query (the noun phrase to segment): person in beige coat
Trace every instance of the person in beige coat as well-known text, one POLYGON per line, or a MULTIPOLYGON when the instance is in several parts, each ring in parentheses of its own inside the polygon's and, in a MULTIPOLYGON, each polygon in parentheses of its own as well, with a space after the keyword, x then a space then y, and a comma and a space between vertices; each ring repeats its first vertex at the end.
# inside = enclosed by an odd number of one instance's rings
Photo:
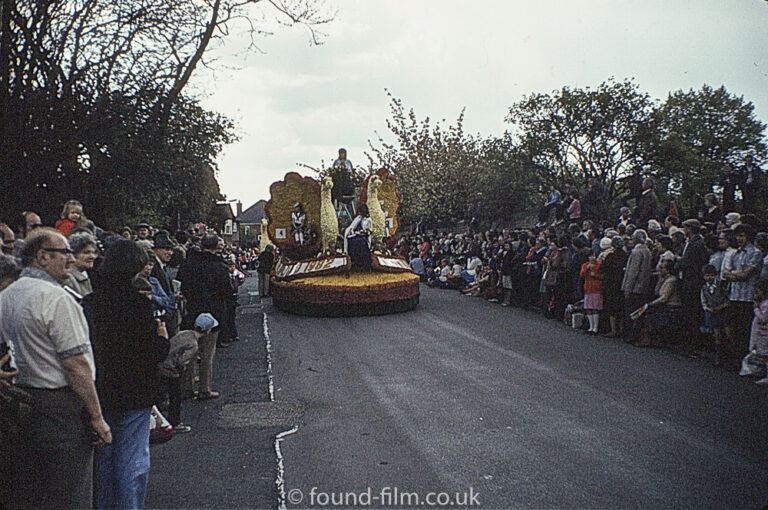
MULTIPOLYGON (((650 286, 652 267, 652 255, 647 245, 647 235, 644 230, 638 229, 632 235, 633 247, 629 255, 621 288, 625 298, 625 307, 627 316, 647 302, 650 292, 650 286)), ((633 322, 628 319, 631 326, 628 330, 627 342, 634 342, 639 340, 638 336, 640 325, 637 320, 633 322)))

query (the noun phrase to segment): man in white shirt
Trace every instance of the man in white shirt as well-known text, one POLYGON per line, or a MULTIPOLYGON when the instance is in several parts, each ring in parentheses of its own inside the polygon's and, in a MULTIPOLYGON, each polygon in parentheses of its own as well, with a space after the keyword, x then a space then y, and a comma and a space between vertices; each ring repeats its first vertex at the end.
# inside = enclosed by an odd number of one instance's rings
POLYGON ((86 320, 78 303, 60 284, 69 278, 68 268, 75 260, 66 238, 54 229, 40 228, 26 238, 21 255, 24 268, 19 279, 8 287, 0 296, 0 341, 9 344, 18 373, 15 383, 32 397, 32 413, 13 438, 4 439, 4 451, 1 458, 3 480, 0 498, 11 507, 26 508, 91 508, 92 498, 93 447, 112 443, 111 431, 104 419, 94 384, 95 366, 86 320))

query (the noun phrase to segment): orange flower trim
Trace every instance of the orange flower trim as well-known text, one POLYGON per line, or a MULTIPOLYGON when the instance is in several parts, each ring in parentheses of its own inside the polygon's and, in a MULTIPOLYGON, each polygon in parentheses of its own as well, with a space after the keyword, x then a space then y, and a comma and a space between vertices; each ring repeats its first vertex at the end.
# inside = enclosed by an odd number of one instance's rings
POLYGON ((398 273, 353 273, 349 279, 342 275, 333 275, 303 278, 293 281, 273 281, 272 292, 275 300, 298 303, 330 303, 347 304, 370 303, 411 299, 419 295, 419 277, 412 274, 398 273))

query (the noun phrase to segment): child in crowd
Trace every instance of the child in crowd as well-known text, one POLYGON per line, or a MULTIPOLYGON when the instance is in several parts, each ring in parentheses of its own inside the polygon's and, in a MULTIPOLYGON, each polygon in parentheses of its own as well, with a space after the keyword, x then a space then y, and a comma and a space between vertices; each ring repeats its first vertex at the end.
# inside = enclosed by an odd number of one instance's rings
POLYGON ((71 230, 76 226, 84 223, 85 219, 83 212, 83 206, 78 200, 68 200, 65 204, 59 219, 55 224, 55 228, 61 232, 65 237, 69 236, 71 230))
POLYGON ((480 276, 479 274, 473 283, 461 291, 464 295, 476 297, 484 295, 488 289, 490 284, 491 269, 488 267, 483 267, 480 276))
POLYGON ((717 282, 717 268, 710 264, 706 264, 702 270, 705 282, 701 289, 700 297, 701 305, 704 311, 704 324, 700 327, 700 331, 705 334, 712 334, 715 344, 715 354, 714 365, 721 366, 723 359, 723 340, 728 338, 727 323, 727 310, 729 302, 725 289, 721 282, 717 282))
POLYGON ((452 272, 452 268, 451 267, 448 259, 442 259, 440 263, 439 275, 438 279, 437 284, 440 288, 452 288, 450 280, 452 272))
POLYGON ((603 307, 602 284, 603 274, 600 270, 600 262, 596 260, 594 253, 591 253, 585 263, 581 267, 580 274, 584 281, 584 311, 589 323, 588 335, 598 335, 599 315, 603 307))
MULTIPOLYGON (((768 279, 762 279, 757 282, 755 286, 754 308, 754 318, 751 327, 749 351, 754 352, 759 356, 766 360, 766 366, 768 366, 768 279)), ((757 384, 768 385, 768 373, 766 376, 756 382, 757 384)))

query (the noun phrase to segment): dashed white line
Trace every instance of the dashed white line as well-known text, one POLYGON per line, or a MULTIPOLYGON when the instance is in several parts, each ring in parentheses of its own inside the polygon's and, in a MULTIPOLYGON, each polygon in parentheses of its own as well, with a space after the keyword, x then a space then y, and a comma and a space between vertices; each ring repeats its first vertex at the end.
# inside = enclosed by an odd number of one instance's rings
POLYGON ((275 439, 275 451, 277 459, 277 472, 276 483, 278 494, 278 510, 286 510, 286 497, 285 490, 284 467, 284 462, 280 446, 284 438, 289 435, 294 434, 299 429, 296 426, 291 429, 277 435, 275 439))
MULTIPOLYGON (((292 429, 280 433, 275 436, 275 452, 277 460, 277 472, 275 482, 278 494, 278 510, 286 510, 285 478, 284 477, 285 470, 284 461, 281 449, 281 444, 284 438, 299 431, 295 425, 292 429)), ((272 346, 267 315, 262 308, 263 318, 263 331, 266 345, 267 370, 270 398, 271 403, 275 401, 274 380, 272 361, 272 346)))

